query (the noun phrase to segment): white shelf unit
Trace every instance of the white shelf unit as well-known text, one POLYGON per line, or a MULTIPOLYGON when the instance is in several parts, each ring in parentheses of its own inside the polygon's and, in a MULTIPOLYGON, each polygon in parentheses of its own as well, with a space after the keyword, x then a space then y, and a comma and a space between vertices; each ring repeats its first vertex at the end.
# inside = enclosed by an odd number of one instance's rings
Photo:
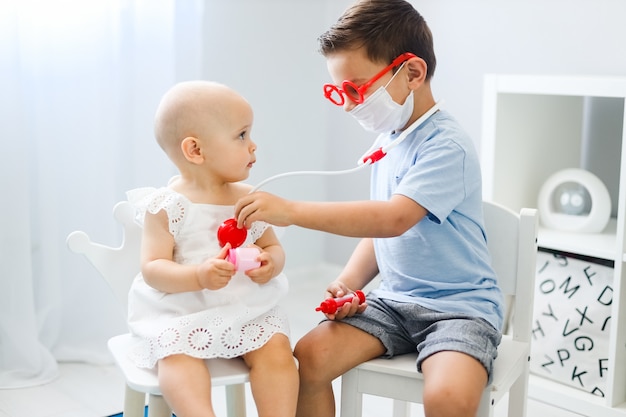
POLYGON ((537 207, 537 199, 541 186, 551 174, 566 168, 585 168, 598 175, 607 185, 611 184, 612 217, 604 232, 595 234, 558 232, 540 227, 538 240, 541 247, 614 261, 614 277, 609 356, 610 366, 606 393, 604 399, 538 376, 532 376, 529 391, 530 398, 587 416, 626 417, 626 255, 625 251, 626 183, 626 77, 559 76, 555 75, 504 75, 490 74, 485 76, 483 96, 483 128, 481 146, 484 198, 501 203, 517 211, 523 207, 537 207))

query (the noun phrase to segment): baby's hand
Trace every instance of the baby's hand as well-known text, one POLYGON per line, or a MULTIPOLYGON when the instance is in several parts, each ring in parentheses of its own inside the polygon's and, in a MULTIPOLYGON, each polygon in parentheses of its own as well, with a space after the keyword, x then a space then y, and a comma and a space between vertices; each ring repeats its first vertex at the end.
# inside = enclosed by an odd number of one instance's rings
POLYGON ((255 245, 250 245, 250 247, 255 247, 259 249, 260 253, 256 260, 260 262, 260 267, 248 270, 245 273, 252 281, 258 284, 264 284, 268 282, 276 275, 275 266, 273 259, 270 253, 266 251, 264 251, 259 247, 255 245))
POLYGON ((203 288, 211 290, 217 290, 226 286, 230 281, 236 270, 233 264, 225 259, 231 246, 228 242, 215 258, 211 258, 202 263, 197 266, 196 273, 199 285, 203 288))

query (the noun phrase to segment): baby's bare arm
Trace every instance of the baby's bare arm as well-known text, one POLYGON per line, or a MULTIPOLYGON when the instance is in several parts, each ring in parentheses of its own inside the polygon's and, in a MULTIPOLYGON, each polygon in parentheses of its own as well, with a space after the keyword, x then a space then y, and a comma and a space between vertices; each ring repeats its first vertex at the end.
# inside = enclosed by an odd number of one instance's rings
POLYGON ((174 239, 169 231, 167 215, 163 210, 155 214, 146 213, 142 240, 141 259, 141 268, 144 279, 147 284, 160 291, 167 293, 173 293, 193 291, 197 291, 205 288, 214 290, 226 286, 235 272, 234 266, 229 262, 225 260, 226 254, 230 246, 226 245, 216 257, 209 259, 198 265, 184 265, 173 261, 174 239))

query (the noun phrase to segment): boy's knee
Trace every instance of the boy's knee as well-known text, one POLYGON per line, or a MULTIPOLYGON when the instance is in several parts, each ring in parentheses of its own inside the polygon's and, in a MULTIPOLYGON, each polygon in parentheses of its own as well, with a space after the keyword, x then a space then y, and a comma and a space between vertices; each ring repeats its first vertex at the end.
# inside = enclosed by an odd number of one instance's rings
POLYGON ((294 355, 298 362, 301 376, 312 375, 319 375, 321 374, 320 370, 324 369, 324 365, 331 359, 329 356, 330 352, 318 343, 318 341, 310 335, 306 335, 298 341, 294 349, 294 355))
POLYGON ((301 368, 310 364, 312 360, 315 360, 315 355, 311 354, 314 352, 315 348, 314 344, 311 342, 310 337, 306 337, 309 335, 305 335, 304 337, 297 342, 294 348, 294 355, 299 363, 301 368))
POLYGON ((435 387, 431 387, 425 391, 423 396, 424 408, 428 416, 438 417, 475 417, 479 406, 480 397, 476 398, 473 393, 456 389, 449 385, 443 385, 435 387))

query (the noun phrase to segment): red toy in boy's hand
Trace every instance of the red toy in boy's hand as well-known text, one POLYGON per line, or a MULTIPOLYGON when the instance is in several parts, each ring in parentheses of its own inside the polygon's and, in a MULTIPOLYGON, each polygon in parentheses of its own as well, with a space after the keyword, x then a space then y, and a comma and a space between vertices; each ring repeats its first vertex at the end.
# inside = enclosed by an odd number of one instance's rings
POLYGON ((237 220, 233 218, 224 221, 220 226, 217 233, 218 241, 221 247, 225 246, 227 242, 230 243, 232 248, 237 248, 243 244, 246 239, 247 235, 247 231, 245 228, 239 229, 237 226, 237 220))
POLYGON ((342 306, 347 302, 351 302, 356 296, 359 300, 359 305, 365 301, 365 295, 361 290, 357 290, 340 298, 329 298, 323 301, 320 306, 315 309, 315 311, 320 311, 326 314, 333 314, 342 306))

